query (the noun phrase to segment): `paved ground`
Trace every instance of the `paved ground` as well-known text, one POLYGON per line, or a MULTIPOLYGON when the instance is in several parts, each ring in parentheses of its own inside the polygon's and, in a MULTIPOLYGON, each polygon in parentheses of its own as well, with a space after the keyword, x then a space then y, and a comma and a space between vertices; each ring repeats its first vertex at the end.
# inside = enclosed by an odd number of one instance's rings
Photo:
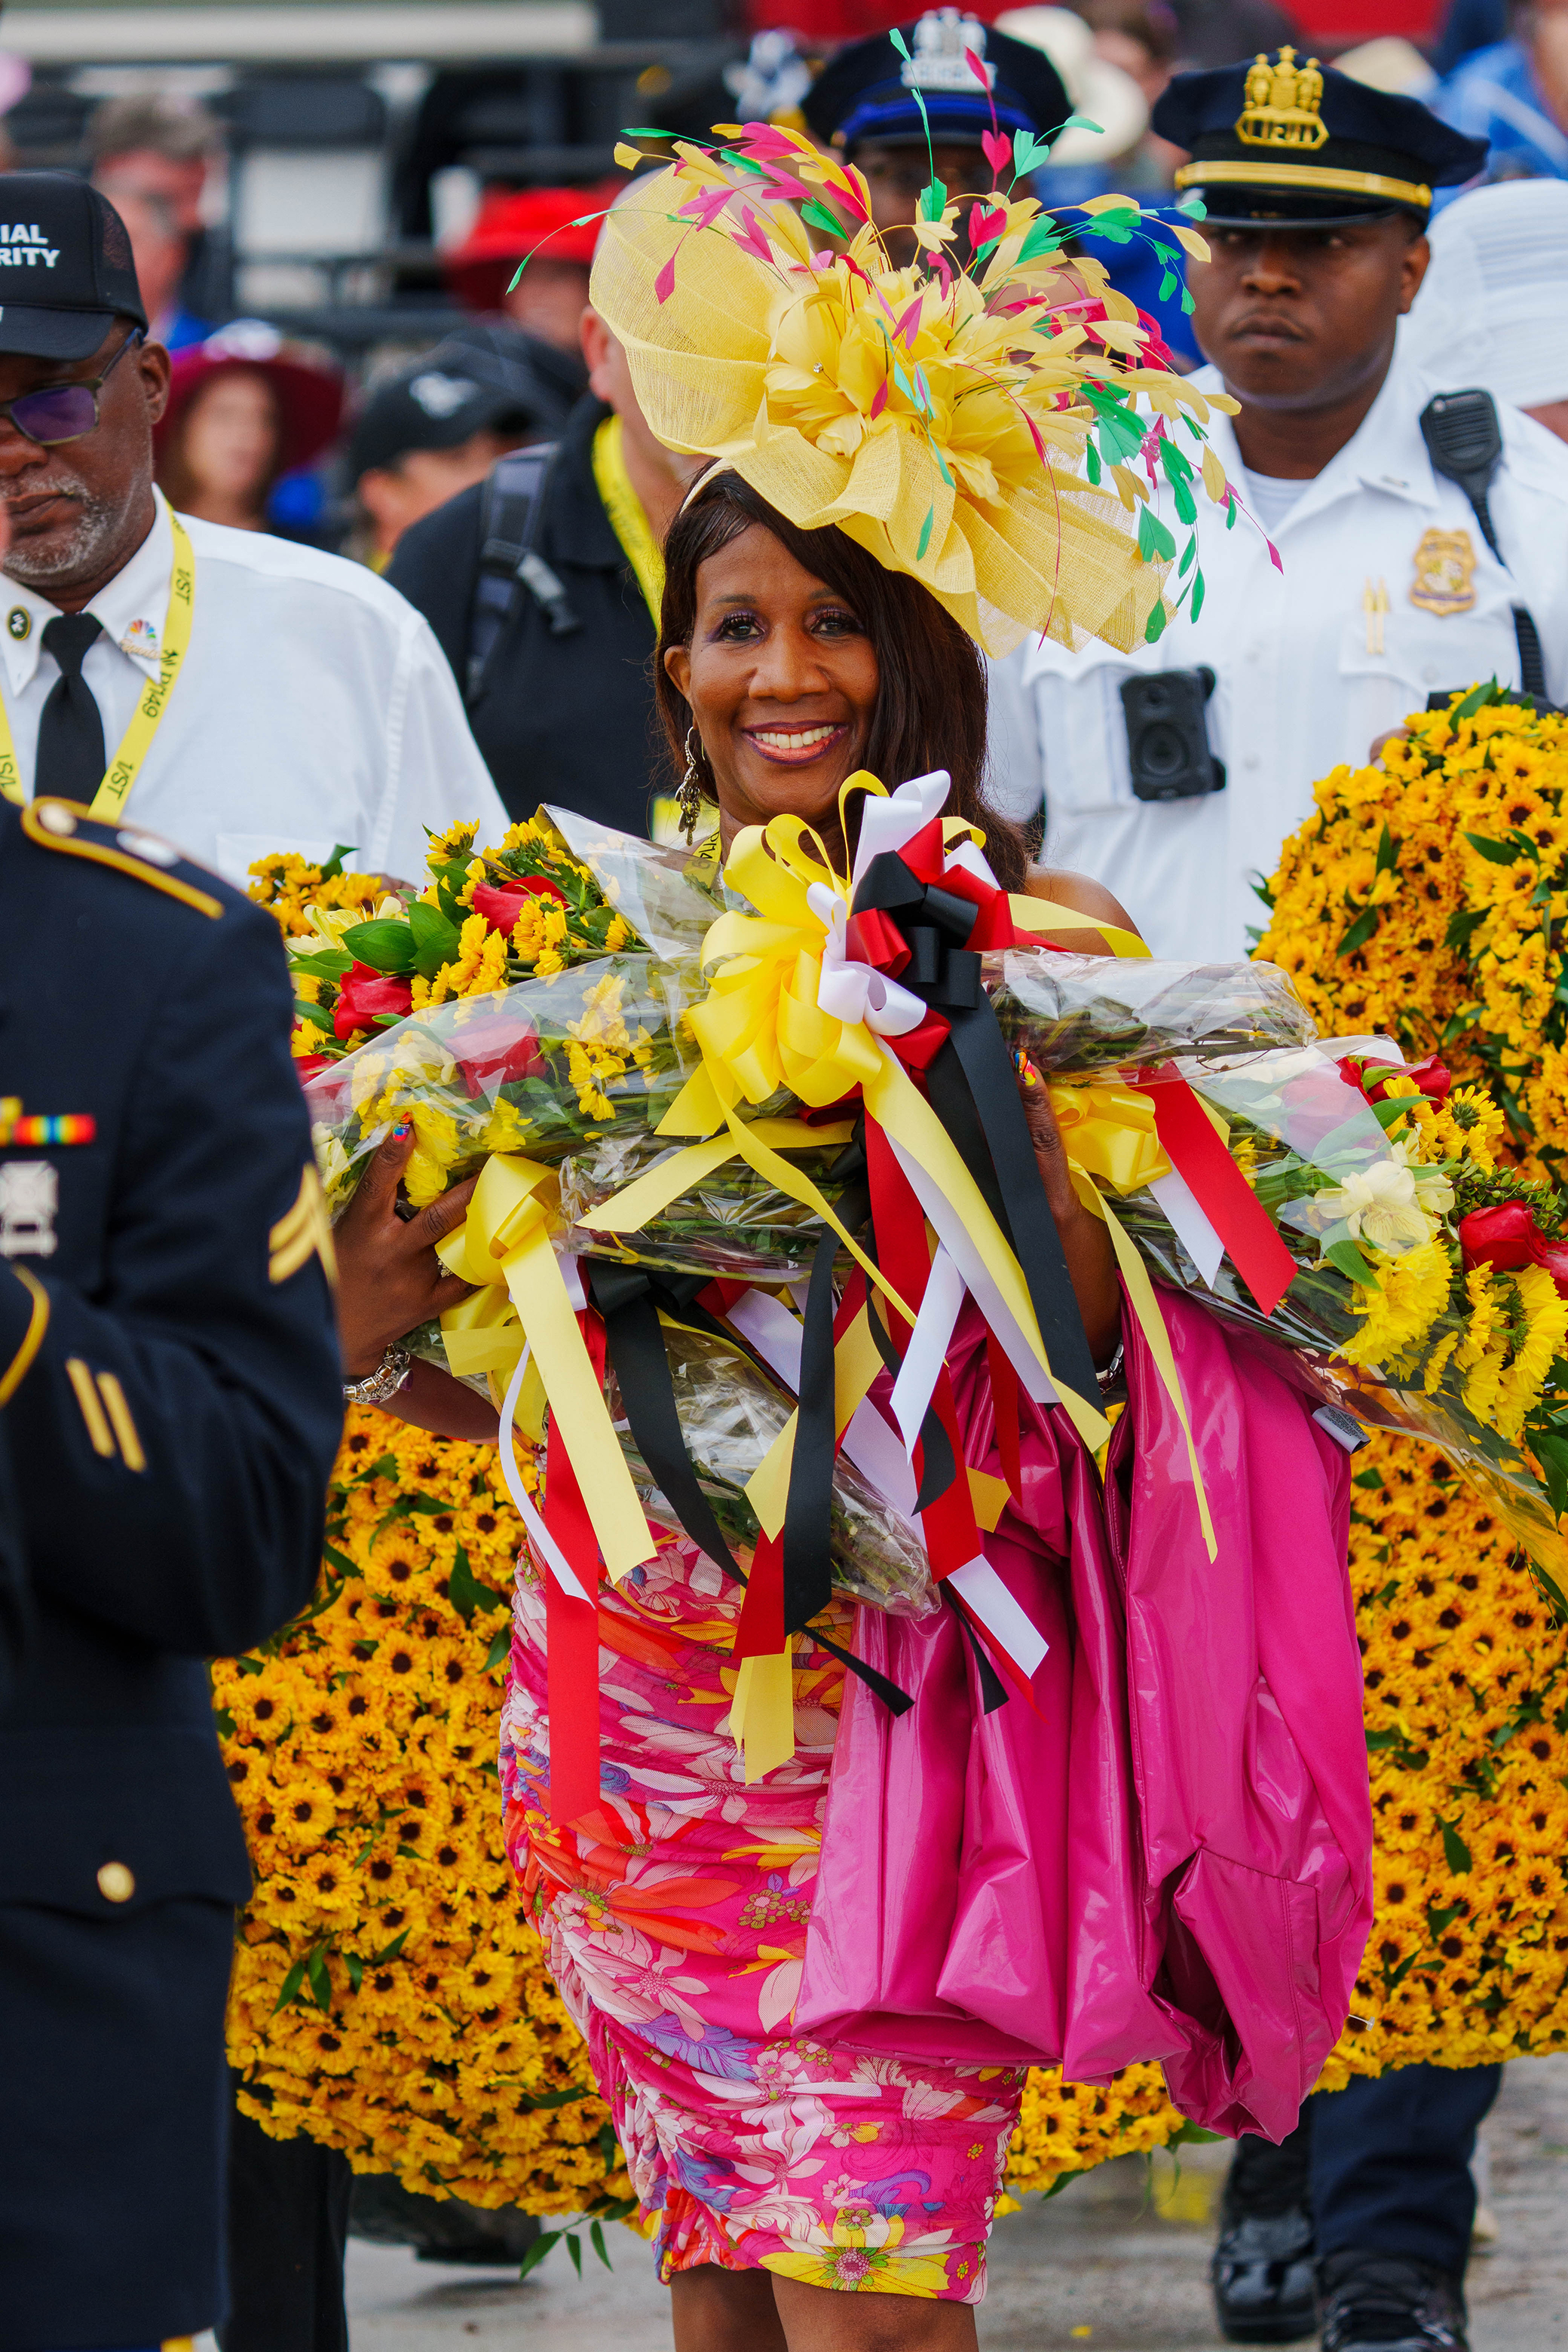
MULTIPOLYGON (((1085 2343, 1090 2352, 1217 2352, 1205 2276, 1215 2201, 1229 2150, 1219 2146, 1185 2151, 1179 2178, 1169 2158, 1156 2158, 1152 2186, 1142 2161, 1129 2158, 1088 2176, 1054 2200, 1000 2223, 993 2242, 990 2293, 979 2318, 984 2352, 1045 2352, 1085 2343)), ((419 2263, 403 2250, 354 2243, 349 2265, 353 2352, 453 2352, 468 2344, 543 2352, 669 2352, 668 2297, 650 2279, 646 2254, 624 2230, 608 2232, 616 2270, 606 2273, 588 2252, 580 2283, 559 2245, 530 2281, 520 2286, 506 2274, 419 2263)), ((1496 2244, 1472 2261, 1473 2352, 1568 2352, 1568 2056, 1513 2065, 1488 2131, 1490 2206, 1500 2228, 1496 2244)))

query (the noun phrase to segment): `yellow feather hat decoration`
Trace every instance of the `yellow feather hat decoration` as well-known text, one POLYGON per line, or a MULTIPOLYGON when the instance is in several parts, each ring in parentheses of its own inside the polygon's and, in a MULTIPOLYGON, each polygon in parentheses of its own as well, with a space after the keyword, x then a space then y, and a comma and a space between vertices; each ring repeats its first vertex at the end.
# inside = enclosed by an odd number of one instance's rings
MULTIPOLYGON (((1074 647, 1091 635, 1124 650, 1158 635, 1187 594, 1201 602, 1201 572, 1189 545, 1173 598, 1163 593, 1176 542, 1149 500, 1160 473, 1171 483, 1179 520, 1193 523, 1195 480, 1222 506, 1233 493, 1203 431, 1211 409, 1235 404, 1197 391, 1145 350, 1154 331, 1092 260, 1063 261, 1064 229, 1033 200, 1001 193, 949 205, 938 183, 926 191, 912 267, 893 268, 860 176, 783 125, 718 126, 731 142, 717 152, 679 142, 674 165, 630 187, 605 220, 590 299, 625 347, 638 400, 654 432, 668 446, 721 458, 799 529, 837 526, 890 569, 914 576, 990 654, 1001 656, 1032 634, 1074 647), (1179 423, 1196 447, 1191 458, 1175 437, 1179 423)), ((1094 199, 1095 225, 1131 233, 1142 215, 1131 198, 1094 199)), ((1203 255, 1196 232, 1156 226, 1203 255)))

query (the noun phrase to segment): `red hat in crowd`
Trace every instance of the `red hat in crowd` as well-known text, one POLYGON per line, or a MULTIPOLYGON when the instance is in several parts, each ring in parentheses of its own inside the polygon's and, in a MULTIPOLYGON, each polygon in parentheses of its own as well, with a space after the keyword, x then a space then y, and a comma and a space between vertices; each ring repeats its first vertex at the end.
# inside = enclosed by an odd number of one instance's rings
POLYGON ((283 473, 309 464, 334 441, 342 422, 344 393, 342 374, 333 367, 285 353, 279 332, 262 320, 236 320, 205 341, 172 354, 169 400, 154 434, 155 447, 162 450, 199 389, 218 374, 245 369, 263 375, 271 386, 277 401, 280 427, 279 470, 283 473))
POLYGON ((486 196, 463 244, 446 257, 446 276, 461 300, 478 310, 495 310, 518 264, 540 248, 540 259, 591 267, 600 226, 599 217, 623 183, 617 180, 610 188, 545 187, 519 192, 490 191, 486 196))

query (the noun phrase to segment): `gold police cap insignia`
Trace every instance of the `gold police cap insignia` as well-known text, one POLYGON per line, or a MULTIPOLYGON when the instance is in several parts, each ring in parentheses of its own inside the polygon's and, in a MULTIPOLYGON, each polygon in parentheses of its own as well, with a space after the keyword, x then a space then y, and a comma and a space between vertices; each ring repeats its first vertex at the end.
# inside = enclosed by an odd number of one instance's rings
POLYGON ((1246 107, 1234 126, 1238 139, 1246 144, 1312 152, 1324 144, 1330 135, 1319 111, 1323 93, 1323 78, 1316 58, 1298 67, 1294 47, 1283 47, 1273 65, 1263 52, 1258 54, 1246 79, 1246 107))

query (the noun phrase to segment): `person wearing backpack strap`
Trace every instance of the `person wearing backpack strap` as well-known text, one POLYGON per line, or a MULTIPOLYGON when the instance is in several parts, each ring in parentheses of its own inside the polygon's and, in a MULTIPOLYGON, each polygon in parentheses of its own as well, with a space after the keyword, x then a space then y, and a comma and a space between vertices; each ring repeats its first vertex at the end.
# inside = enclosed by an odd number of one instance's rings
POLYGON ((529 816, 542 801, 553 801, 635 835, 649 830, 652 796, 673 788, 656 741, 651 667, 663 584, 662 540, 697 464, 658 443, 641 415, 619 342, 590 307, 581 323, 590 388, 572 411, 559 442, 510 453, 486 478, 405 531, 386 578, 427 617, 465 695, 471 728, 503 802, 513 817, 529 816))

